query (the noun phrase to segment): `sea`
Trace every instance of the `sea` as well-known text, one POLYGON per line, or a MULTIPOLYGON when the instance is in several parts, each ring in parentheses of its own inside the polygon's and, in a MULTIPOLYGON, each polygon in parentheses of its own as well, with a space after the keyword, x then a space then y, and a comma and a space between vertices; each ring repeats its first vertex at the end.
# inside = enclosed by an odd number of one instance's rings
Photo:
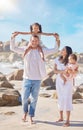
POLYGON ((18 69, 22 69, 23 67, 23 62, 19 61, 17 61, 13 63, 5 62, 0 62, 0 72, 6 75, 11 73, 18 69))
MULTIPOLYGON (((7 75, 13 72, 18 69, 23 69, 23 62, 21 61, 17 61, 13 63, 5 62, 7 63, 1 62, 0 63, 0 72, 4 74, 5 75, 7 75)), ((83 84, 83 73, 81 73, 79 72, 76 77, 75 80, 75 86, 80 86, 78 85, 83 84)))

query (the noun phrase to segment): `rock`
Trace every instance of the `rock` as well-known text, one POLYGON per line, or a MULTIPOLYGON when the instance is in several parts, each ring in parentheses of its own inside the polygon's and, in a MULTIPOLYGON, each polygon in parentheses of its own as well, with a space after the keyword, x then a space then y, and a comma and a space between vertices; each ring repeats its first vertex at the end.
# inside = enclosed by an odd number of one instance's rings
POLYGON ((56 90, 52 95, 53 100, 54 99, 57 99, 58 98, 56 90))
POLYGON ((16 106, 21 104, 20 100, 19 102, 20 93, 16 90, 12 89, 0 88, 0 106, 16 106))
POLYGON ((73 104, 76 104, 83 103, 83 99, 74 99, 73 102, 73 104))
POLYGON ((50 77, 52 77, 54 75, 54 71, 52 69, 50 72, 49 71, 47 75, 50 77))
POLYGON ((78 63, 79 63, 83 64, 83 53, 80 53, 78 63))
POLYGON ((12 111, 8 111, 10 112, 5 112, 4 115, 14 115, 16 113, 12 111))
POLYGON ((8 88, 12 88, 13 90, 13 88, 12 84, 7 81, 3 81, 1 82, 0 83, 0 87, 8 88))
POLYGON ((8 52, 0 52, 0 61, 3 62, 4 62, 5 65, 5 62, 9 62, 9 59, 8 58, 11 53, 10 51, 8 52))
POLYGON ((0 74, 0 81, 7 81, 7 80, 6 76, 1 73, 0 74))
POLYGON ((11 73, 6 76, 7 78, 7 80, 14 80, 14 72, 11 73))
POLYGON ((77 87, 76 92, 78 92, 83 93, 83 85, 79 85, 81 86, 77 87))
POLYGON ((10 50, 10 41, 6 41, 8 42, 4 42, 3 46, 3 50, 7 52, 11 51, 10 50))
POLYGON ((3 50, 3 43, 4 42, 0 41, 0 52, 4 51, 3 50))
POLYGON ((52 79, 52 78, 48 76, 46 77, 42 80, 41 85, 43 87, 47 86, 51 86, 51 87, 55 86, 55 84, 52 79))
POLYGON ((8 75, 7 74, 7 79, 10 80, 22 80, 23 78, 23 69, 18 69, 20 70, 17 70, 14 72, 8 75))
POLYGON ((26 39, 21 39, 21 41, 19 45, 20 46, 27 46, 29 42, 29 41, 24 40, 26 39))
POLYGON ((55 90, 55 86, 50 86, 45 89, 47 90, 55 90))
POLYGON ((83 63, 81 64, 79 64, 79 68, 78 69, 79 73, 83 73, 83 63))
POLYGON ((19 69, 21 70, 17 70, 14 75, 15 80, 22 80, 23 78, 23 69, 19 69))
POLYGON ((51 97, 51 95, 46 93, 39 94, 40 97, 47 97, 45 98, 51 97))
POLYGON ((73 95, 73 99, 82 99, 83 97, 81 93, 79 92, 75 92, 73 95))
POLYGON ((11 63, 17 61, 22 60, 22 59, 21 55, 19 55, 15 53, 11 53, 8 59, 9 59, 9 63, 10 61, 11 63))

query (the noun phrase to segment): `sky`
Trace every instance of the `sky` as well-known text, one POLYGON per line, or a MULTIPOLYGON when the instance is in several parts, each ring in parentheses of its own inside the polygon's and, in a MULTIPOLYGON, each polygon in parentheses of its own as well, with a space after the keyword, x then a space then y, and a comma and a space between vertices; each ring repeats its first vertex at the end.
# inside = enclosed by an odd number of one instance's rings
MULTIPOLYGON (((42 31, 45 32, 50 32, 54 33, 57 32, 60 36, 61 44, 60 49, 61 49, 65 46, 71 46, 74 52, 83 53, 83 0, 0 0, 0 41, 5 42, 9 40, 10 40, 11 34, 15 31, 30 31, 29 28, 32 23, 37 22, 42 25, 42 31)), ((44 44, 49 48, 53 47, 55 42, 55 40, 53 36, 42 36, 41 38, 44 44)), ((29 40, 29 36, 28 36, 21 35, 17 37, 17 41, 19 41, 22 39, 29 40)))

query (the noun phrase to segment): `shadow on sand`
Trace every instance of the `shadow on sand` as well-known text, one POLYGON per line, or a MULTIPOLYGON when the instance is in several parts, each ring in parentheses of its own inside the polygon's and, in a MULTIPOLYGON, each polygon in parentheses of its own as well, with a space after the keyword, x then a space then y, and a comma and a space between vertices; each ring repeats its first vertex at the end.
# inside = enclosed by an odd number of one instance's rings
MULTIPOLYGON (((36 120, 35 119, 36 123, 41 123, 51 125, 59 126, 63 126, 63 125, 65 121, 61 122, 57 122, 45 121, 36 120)), ((71 121, 70 123, 70 127, 83 127, 83 121, 71 121)))

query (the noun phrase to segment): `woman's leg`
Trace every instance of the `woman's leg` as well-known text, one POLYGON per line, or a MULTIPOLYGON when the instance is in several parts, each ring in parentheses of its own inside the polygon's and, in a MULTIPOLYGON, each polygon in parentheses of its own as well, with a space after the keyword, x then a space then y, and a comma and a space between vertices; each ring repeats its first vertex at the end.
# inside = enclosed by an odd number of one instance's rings
POLYGON ((63 111, 60 111, 59 115, 60 113, 60 117, 58 121, 55 122, 58 122, 63 121, 63 111))
POLYGON ((67 111, 66 114, 67 117, 66 122, 64 125, 66 127, 67 127, 71 124, 69 123, 70 121, 70 111, 67 111))

